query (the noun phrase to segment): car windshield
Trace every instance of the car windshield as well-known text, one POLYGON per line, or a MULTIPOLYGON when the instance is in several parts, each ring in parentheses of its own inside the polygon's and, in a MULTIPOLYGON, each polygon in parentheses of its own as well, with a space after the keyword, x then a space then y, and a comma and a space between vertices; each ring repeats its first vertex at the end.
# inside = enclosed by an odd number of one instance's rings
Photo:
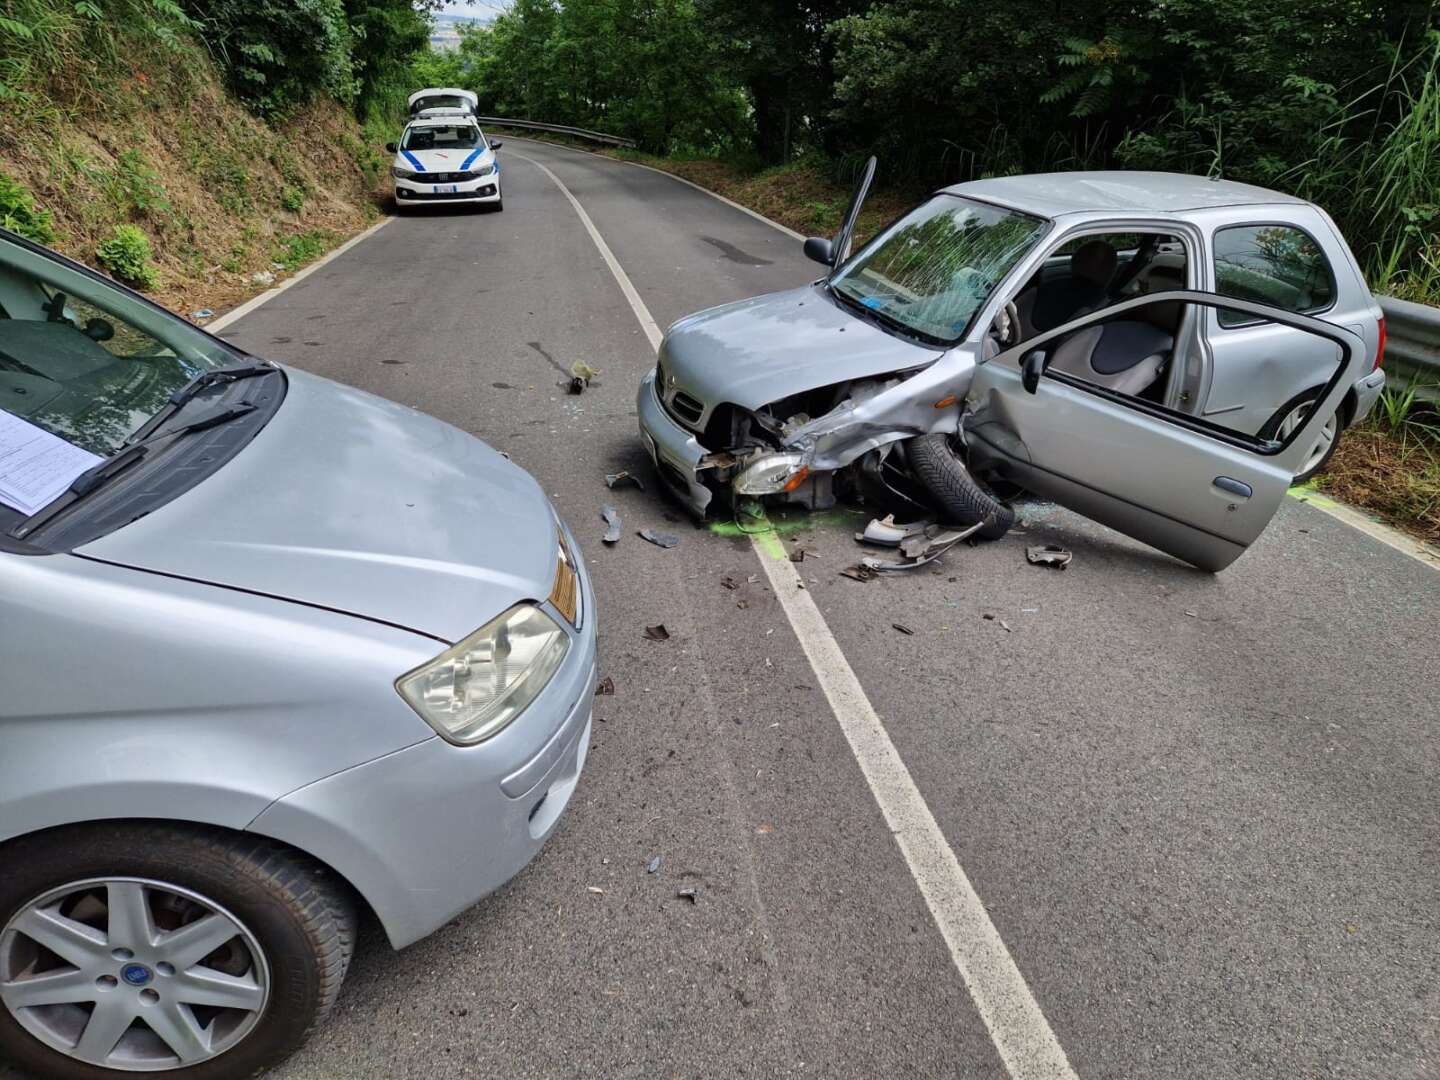
POLYGON ((169 395, 205 371, 236 363, 239 355, 179 319, 114 286, 0 236, 0 409, 96 455, 108 456, 122 447, 126 439, 164 406, 169 395))
POLYGON ((952 195, 938 195, 905 216, 843 266, 830 281, 831 288, 844 299, 863 305, 899 328, 929 340, 950 344, 960 338, 996 286, 1037 241, 1049 224, 1042 219, 952 195))
POLYGON ((484 145, 479 130, 470 124, 436 125, 413 126, 407 130, 401 148, 408 151, 455 149, 473 149, 484 145))

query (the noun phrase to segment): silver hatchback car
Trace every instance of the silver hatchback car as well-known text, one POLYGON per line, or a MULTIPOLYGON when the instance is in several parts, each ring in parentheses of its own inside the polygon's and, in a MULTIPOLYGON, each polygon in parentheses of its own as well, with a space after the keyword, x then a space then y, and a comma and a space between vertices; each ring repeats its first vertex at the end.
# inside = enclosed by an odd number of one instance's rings
POLYGON ((298 371, 261 362, 82 267, 7 233, 0 235, 0 1006, 0 1054, 45 1077, 92 1077, 135 1071, 208 1078, 249 1076, 293 1051, 334 1003, 349 960, 358 912, 369 909, 397 949, 427 935, 519 872, 547 840, 576 786, 587 751, 596 668, 595 604, 575 542, 532 477, 475 438, 418 412, 298 371))
POLYGON ((837 238, 806 240, 805 253, 828 268, 826 276, 798 288, 697 313, 671 326, 637 399, 641 438, 669 488, 697 515, 736 495, 821 507, 848 495, 1002 534, 1014 515, 987 483, 1015 485, 1047 497, 1205 569, 1221 570, 1259 536, 1291 484, 1322 469, 1344 427, 1367 414, 1383 387, 1384 320, 1344 239, 1322 209, 1298 199, 1247 185, 1156 172, 1066 173, 981 180, 944 189, 888 227, 850 258, 850 237, 874 167, 873 158, 837 238))

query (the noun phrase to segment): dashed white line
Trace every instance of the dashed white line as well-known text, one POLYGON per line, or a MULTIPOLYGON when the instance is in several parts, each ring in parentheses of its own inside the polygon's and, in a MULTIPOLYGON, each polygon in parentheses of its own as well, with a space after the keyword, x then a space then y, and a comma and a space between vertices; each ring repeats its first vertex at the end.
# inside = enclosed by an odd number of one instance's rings
MULTIPOLYGON (((770 558, 757 539, 751 542, 875 799, 938 926, 958 970, 1010 1076, 1016 1080, 1077 1080, 1060 1044, 908 770, 824 618, 791 562, 770 558)), ((652 346, 658 350, 662 334, 653 317, 587 212, 559 177, 543 163, 521 154, 513 154, 540 169, 567 198, 610 269, 652 346)))

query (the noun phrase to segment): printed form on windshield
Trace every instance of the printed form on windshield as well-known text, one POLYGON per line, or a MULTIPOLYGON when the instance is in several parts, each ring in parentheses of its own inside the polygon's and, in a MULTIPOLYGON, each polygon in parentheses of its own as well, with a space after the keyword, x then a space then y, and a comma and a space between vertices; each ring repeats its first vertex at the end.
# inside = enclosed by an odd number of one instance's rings
POLYGON ((61 495, 80 474, 100 463, 103 459, 44 429, 0 409, 0 502, 29 517, 61 495))

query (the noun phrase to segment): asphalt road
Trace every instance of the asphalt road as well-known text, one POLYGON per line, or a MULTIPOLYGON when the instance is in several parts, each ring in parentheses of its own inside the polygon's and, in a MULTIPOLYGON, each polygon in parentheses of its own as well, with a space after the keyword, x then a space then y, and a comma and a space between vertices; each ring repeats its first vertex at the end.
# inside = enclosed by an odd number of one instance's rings
MULTIPOLYGON (((277 1077, 1003 1077, 999 1055, 748 539, 691 526, 655 491, 605 490, 605 472, 648 471, 635 434, 634 389, 654 353, 573 206, 534 162, 544 162, 574 192, 661 327, 695 309, 812 279, 796 241, 700 192, 654 172, 555 147, 507 139, 503 215, 438 210, 394 222, 224 332, 251 351, 417 406, 484 438, 534 473, 581 536, 598 591, 603 669, 617 693, 600 699, 587 775, 550 846, 514 883, 431 938, 396 955, 376 934, 362 944, 335 1018, 277 1077), (619 507, 627 535, 613 550, 600 545, 602 502, 619 507), (559 385, 577 359, 603 373, 582 397, 559 385), (679 547, 661 551, 634 536, 644 526, 680 533, 679 547), (660 622, 671 640, 645 641, 642 628, 660 622)), ((1051 505, 1028 506, 1022 528, 998 543, 949 553, 936 571, 861 584, 836 573, 855 559, 854 516, 838 513, 786 520, 785 544, 815 551, 798 569, 1076 1073, 1086 1078, 1440 1077, 1440 798, 1437 794, 1440 574, 1291 499, 1261 541, 1227 572, 1205 575, 1051 505), (1064 574, 1026 565, 1025 544, 1057 541, 1076 553, 1064 574)))

